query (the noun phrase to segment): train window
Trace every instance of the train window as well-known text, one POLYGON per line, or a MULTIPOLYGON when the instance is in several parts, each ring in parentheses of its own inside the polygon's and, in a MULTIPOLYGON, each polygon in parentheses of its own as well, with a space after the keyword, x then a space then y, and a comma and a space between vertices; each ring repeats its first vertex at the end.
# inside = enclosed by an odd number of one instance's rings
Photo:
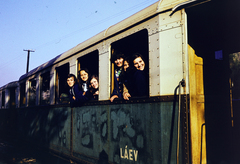
POLYGON ((57 68, 56 69, 56 83, 55 88, 56 86, 55 91, 56 91, 55 94, 55 100, 56 104, 68 103, 68 92, 67 79, 69 72, 69 63, 68 63, 66 64, 65 64, 57 68))
POLYGON ((5 108, 5 91, 2 91, 2 108, 5 108))
POLYGON ((36 79, 33 79, 28 82, 30 82, 29 85, 29 106, 33 106, 36 105, 36 79))
POLYGON ((16 106, 15 100, 16 96, 15 90, 17 89, 14 87, 9 89, 10 93, 10 108, 15 108, 16 106))
POLYGON ((80 72, 78 72, 82 69, 86 69, 90 72, 89 73, 88 77, 91 78, 91 75, 95 75, 99 76, 99 53, 97 49, 96 51, 94 51, 79 58, 78 59, 78 71, 77 78, 78 78, 80 82, 81 80, 80 81, 81 76, 80 78, 80 72), (92 64, 89 64, 90 63, 92 64))
POLYGON ((40 80, 40 105, 45 105, 50 104, 50 72, 48 72, 43 74, 42 73, 40 80))
MULTIPOLYGON (((126 74, 130 75, 131 76, 127 76, 133 80, 129 80, 132 84, 129 83, 128 88, 130 94, 132 93, 131 97, 136 97, 149 96, 149 56, 148 51, 149 53, 148 40, 148 31, 145 29, 140 31, 122 39, 111 44, 111 51, 112 55, 111 58, 114 59, 113 56, 117 53, 122 53, 129 62, 129 68, 127 72, 127 73, 122 69, 125 73, 126 74), (134 74, 137 69, 140 69, 135 62, 135 67, 133 61, 136 61, 132 59, 134 54, 141 54, 144 62, 145 63, 144 70, 143 72, 139 71, 138 72, 144 73, 144 76, 146 80, 145 82, 141 81, 138 81, 133 78, 132 78, 134 74), (139 84, 145 87, 140 91, 143 93, 137 92, 135 91, 137 91, 137 87, 135 87, 139 84), (135 84, 133 83, 137 83, 137 85, 135 84), (144 84, 144 85, 141 84, 145 83, 144 84)), ((116 86, 114 83, 114 73, 116 69, 115 67, 114 69, 114 63, 111 59, 112 63, 112 85, 111 90, 112 92, 114 88, 114 84, 116 86)))
POLYGON ((23 83, 20 84, 20 107, 24 107, 26 104, 26 93, 25 95, 26 91, 25 93, 26 89, 26 85, 24 81, 23 83))

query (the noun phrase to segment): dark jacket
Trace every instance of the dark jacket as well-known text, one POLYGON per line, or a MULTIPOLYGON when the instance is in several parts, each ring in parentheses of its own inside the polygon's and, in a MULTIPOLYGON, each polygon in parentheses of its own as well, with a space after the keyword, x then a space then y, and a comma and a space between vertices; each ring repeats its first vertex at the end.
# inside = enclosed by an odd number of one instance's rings
POLYGON ((131 88, 132 87, 133 87, 132 92, 132 97, 137 97, 148 96, 148 80, 147 73, 145 71, 137 70, 136 70, 133 75, 132 82, 131 88))
POLYGON ((119 76, 119 78, 117 78, 115 72, 114 75, 114 88, 112 93, 111 96, 116 95, 119 97, 117 98, 122 98, 123 96, 122 97, 123 89, 123 79, 124 81, 123 76, 123 72, 121 72, 119 76))
POLYGON ((69 98, 71 107, 79 106, 88 101, 90 99, 86 96, 84 96, 82 91, 80 90, 78 85, 77 84, 73 84, 75 85, 69 89, 69 98), (75 100, 74 101, 73 96, 75 96, 75 100))

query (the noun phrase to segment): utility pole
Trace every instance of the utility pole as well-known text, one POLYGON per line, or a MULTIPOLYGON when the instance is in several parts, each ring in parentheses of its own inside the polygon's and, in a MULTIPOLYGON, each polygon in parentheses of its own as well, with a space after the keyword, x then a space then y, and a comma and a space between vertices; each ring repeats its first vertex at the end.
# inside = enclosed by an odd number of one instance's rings
POLYGON ((28 74, 29 66, 29 62, 30 52, 36 52, 32 50, 22 50, 24 51, 28 51, 27 62, 26 74, 27 72, 28 74))

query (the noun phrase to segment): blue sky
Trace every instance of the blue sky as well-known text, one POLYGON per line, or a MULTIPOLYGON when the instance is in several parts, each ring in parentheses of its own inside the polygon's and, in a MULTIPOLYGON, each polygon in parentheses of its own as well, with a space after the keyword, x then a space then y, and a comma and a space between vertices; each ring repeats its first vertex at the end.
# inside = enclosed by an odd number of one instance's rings
POLYGON ((113 25, 135 13, 158 1, 156 0, 59 0, 55 1, 43 0, 2 0, 0 3, 0 81, 0 87, 10 82, 18 80, 20 76, 26 73, 27 51, 22 51, 29 49, 36 51, 31 53, 30 56, 29 71, 50 60, 56 56, 64 52, 113 25))

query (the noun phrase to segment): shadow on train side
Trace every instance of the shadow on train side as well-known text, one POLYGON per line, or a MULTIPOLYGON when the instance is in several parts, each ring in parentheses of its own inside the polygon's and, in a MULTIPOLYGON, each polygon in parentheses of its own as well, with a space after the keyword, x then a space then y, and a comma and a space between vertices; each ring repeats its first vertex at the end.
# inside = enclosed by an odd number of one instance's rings
MULTIPOLYGON (((21 95, 21 89, 19 94, 20 95, 16 95, 16 100, 17 98, 21 101, 14 106, 8 106, 12 103, 6 99, 6 102, 0 111, 0 138, 13 141, 17 144, 22 144, 21 142, 25 141, 30 145, 39 145, 43 148, 52 148, 54 144, 59 146, 62 148, 53 148, 55 149, 65 152, 70 150, 70 140, 71 118, 71 109, 67 104, 63 104, 56 106, 50 105, 50 98, 48 98, 48 102, 41 103, 42 99, 41 98, 40 106, 36 106, 35 103, 30 104, 30 102, 26 108, 26 95, 24 95, 30 91, 28 90, 21 95)), ((29 77, 33 78, 32 76, 36 77, 43 69, 50 70, 52 65, 62 55, 58 55, 58 56, 27 73, 21 76, 19 80, 20 89, 21 88, 21 83, 25 85, 22 86, 26 86, 26 82, 29 77)), ((49 86, 48 89, 50 91, 54 89, 53 86, 49 86)), ((9 88, 0 88, 4 90, 9 90, 9 88)), ((50 79, 54 77, 49 77, 50 79)), ((13 89, 17 91, 18 93, 17 89, 13 89)), ((29 95, 28 99, 30 100, 29 95)), ((36 102, 36 98, 34 101, 36 102)))
POLYGON ((9 138, 10 135, 14 141, 19 139, 25 141, 32 144, 41 145, 45 147, 51 147, 50 145, 55 143, 64 147, 68 147, 70 140, 66 134, 70 134, 70 123, 71 109, 68 107, 64 107, 56 108, 52 109, 46 106, 44 110, 39 107, 31 107, 17 110, 13 109, 11 113, 6 110, 0 110, 1 126, 0 130, 4 133, 1 133, 1 137, 5 138, 9 138))
POLYGON ((63 146, 66 146, 68 141, 67 142, 66 133, 66 129, 69 129, 70 125, 70 122, 68 128, 63 126, 66 126, 66 123, 65 123, 70 116, 70 109, 64 108, 60 108, 56 109, 26 109, 20 110, 18 111, 19 115, 18 124, 22 125, 19 130, 18 128, 19 133, 19 137, 23 138, 28 136, 27 140, 33 143, 37 142, 38 145, 40 143, 44 145, 48 144, 47 145, 51 144, 52 139, 58 141, 56 142, 61 142, 63 146))
POLYGON ((49 163, 50 161, 60 163, 68 163, 70 159, 64 158, 57 158, 58 153, 52 153, 51 149, 59 150, 59 152, 69 151, 70 139, 69 140, 70 134, 70 126, 71 110, 69 107, 49 108, 51 107, 42 108, 38 108, 33 108, 0 110, 0 139, 5 143, 10 143, 10 147, 6 147, 4 150, 0 149, 0 159, 6 161, 13 163, 17 163, 17 161, 23 161, 27 159, 35 160, 38 163, 49 163), (53 144, 59 146, 58 148, 53 148, 53 144), (11 112, 8 111, 11 110, 11 112))

